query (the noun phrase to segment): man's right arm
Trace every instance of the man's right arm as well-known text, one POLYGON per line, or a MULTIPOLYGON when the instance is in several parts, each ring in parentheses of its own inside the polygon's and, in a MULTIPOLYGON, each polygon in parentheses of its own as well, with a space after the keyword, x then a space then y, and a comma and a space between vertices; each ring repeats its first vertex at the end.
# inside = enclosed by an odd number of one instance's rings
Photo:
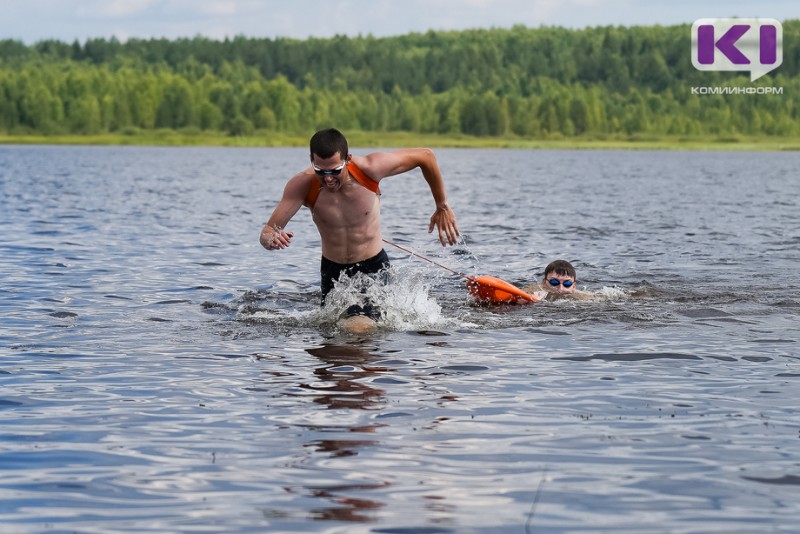
POLYGON ((282 198, 262 230, 260 236, 260 243, 266 250, 276 250, 285 248, 289 246, 294 233, 284 231, 285 227, 303 204, 310 183, 309 176, 304 173, 301 173, 289 180, 284 190, 282 198))

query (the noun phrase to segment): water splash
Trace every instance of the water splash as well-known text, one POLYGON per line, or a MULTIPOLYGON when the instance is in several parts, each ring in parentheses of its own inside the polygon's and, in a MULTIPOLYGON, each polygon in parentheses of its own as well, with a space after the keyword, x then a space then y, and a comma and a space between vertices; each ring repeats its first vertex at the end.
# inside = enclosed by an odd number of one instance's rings
POLYGON ((336 332, 337 322, 346 315, 348 308, 355 305, 363 306, 369 301, 379 312, 378 329, 385 331, 405 331, 460 327, 465 325, 456 318, 446 317, 443 313, 443 306, 432 293, 440 294, 441 287, 433 290, 432 286, 441 280, 426 270, 410 265, 391 266, 383 279, 377 280, 360 272, 352 276, 342 275, 326 298, 325 306, 319 307, 319 291, 290 292, 272 287, 255 291, 248 291, 226 302, 208 302, 204 305, 207 309, 228 312, 234 321, 265 326, 278 331, 288 331, 294 329, 310 329, 336 332))
POLYGON ((352 305, 363 306, 365 302, 372 302, 380 312, 378 323, 379 329, 398 331, 439 328, 458 325, 456 321, 444 317, 441 306, 431 294, 431 278, 428 272, 404 266, 392 267, 387 272, 389 284, 358 272, 352 276, 342 275, 326 298, 325 306, 319 310, 314 318, 321 324, 335 322, 343 316, 352 305))
POLYGON ((605 286, 594 293, 595 300, 610 301, 624 300, 630 298, 631 294, 630 292, 622 288, 615 286, 607 287, 609 286, 605 286))

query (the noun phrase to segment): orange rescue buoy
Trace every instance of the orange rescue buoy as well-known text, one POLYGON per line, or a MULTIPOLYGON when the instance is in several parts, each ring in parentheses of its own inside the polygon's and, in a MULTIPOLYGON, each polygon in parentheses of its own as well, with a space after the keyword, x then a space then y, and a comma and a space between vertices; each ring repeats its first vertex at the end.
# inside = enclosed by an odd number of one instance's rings
POLYGON ((529 302, 536 302, 542 299, 542 294, 530 294, 525 292, 519 288, 501 279, 490 276, 469 277, 466 285, 471 294, 476 298, 482 301, 493 303, 510 303, 522 301, 529 302))

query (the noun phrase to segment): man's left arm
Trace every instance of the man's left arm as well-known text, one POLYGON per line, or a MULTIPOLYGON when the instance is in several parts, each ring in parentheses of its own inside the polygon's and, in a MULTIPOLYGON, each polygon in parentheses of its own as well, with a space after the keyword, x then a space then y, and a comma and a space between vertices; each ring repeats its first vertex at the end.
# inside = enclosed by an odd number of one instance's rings
POLYGON ((436 226, 439 235, 439 239, 444 247, 447 243, 454 246, 459 235, 455 214, 448 204, 443 178, 433 151, 428 148, 414 148, 382 153, 374 153, 363 158, 363 170, 370 176, 378 182, 385 177, 400 174, 419 167, 425 179, 429 186, 436 205, 436 210, 431 217, 429 227, 430 234, 436 226))

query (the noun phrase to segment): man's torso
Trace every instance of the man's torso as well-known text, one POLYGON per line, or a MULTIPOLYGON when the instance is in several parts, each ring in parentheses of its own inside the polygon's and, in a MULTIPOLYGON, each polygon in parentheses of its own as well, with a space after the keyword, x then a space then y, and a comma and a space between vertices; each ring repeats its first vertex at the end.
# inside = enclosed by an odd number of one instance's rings
MULTIPOLYGON (((312 209, 312 218, 320 233, 322 244, 322 255, 332 261, 343 264, 351 264, 373 257, 383 248, 380 224, 380 197, 357 182, 353 177, 348 175, 346 183, 341 189, 331 192, 323 186, 312 209)), ((314 175, 313 180, 319 180, 314 175)))

